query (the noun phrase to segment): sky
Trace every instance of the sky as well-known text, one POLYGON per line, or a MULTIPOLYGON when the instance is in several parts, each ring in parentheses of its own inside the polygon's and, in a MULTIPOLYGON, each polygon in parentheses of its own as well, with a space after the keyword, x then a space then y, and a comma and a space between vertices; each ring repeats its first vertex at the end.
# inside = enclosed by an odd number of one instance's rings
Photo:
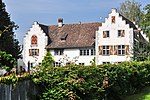
MULTIPOLYGON (((81 23, 96 22, 103 22, 104 20, 108 15, 111 11, 111 8, 117 8, 121 5, 119 4, 123 2, 126 0, 3 0, 4 4, 5 2, 7 12, 10 14, 11 21, 13 21, 20 27, 15 31, 16 37, 22 46, 22 44, 23 38, 28 31, 31 27, 34 21, 36 21, 42 24, 47 25, 56 25, 58 21, 57 22, 58 18, 63 18, 64 22, 64 24, 69 24, 83 22, 81 23)), ((150 0, 134 0, 137 2, 141 3, 143 8, 146 4, 150 4, 150 0)))

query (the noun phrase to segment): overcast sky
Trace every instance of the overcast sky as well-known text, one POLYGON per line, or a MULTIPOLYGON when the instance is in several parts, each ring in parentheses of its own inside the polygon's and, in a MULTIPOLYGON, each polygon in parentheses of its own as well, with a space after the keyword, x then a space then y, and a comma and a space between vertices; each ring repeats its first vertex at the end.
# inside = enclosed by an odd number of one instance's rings
MULTIPOLYGON (((3 0, 4 4, 5 3, 7 11, 10 15, 12 21, 14 21, 19 27, 15 33, 16 33, 16 37, 20 42, 22 45, 23 38, 35 20, 42 24, 48 25, 52 25, 57 24, 57 19, 59 18, 63 18, 64 20, 64 24, 84 22, 100 22, 104 21, 104 18, 107 17, 111 10, 111 8, 118 8, 120 4, 121 3, 125 1, 126 0, 3 0)), ((150 3, 150 0, 137 0, 135 1, 139 2, 144 6, 150 3)))

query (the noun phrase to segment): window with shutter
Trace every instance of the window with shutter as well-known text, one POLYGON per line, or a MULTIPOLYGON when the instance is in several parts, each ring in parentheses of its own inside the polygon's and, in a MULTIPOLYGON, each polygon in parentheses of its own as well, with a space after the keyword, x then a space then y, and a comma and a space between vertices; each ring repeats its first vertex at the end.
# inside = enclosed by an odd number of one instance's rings
POLYGON ((39 49, 29 49, 29 56, 39 56, 39 49))
POLYGON ((102 55, 102 46, 99 46, 99 49, 98 54, 101 55, 102 55))
POLYGON ((125 49, 125 45, 118 45, 118 48, 117 52, 118 50, 118 55, 125 55, 126 54, 125 49))
POLYGON ((118 45, 114 46, 114 55, 117 55, 117 50, 118 50, 117 46, 118 45))
POLYGON ((108 38, 109 36, 109 31, 103 31, 103 38, 108 38))
POLYGON ((129 55, 129 45, 126 45, 125 49, 126 51, 126 55, 129 55))
POLYGON ((31 38, 31 45, 37 45, 37 36, 35 35, 34 34, 31 38))
POLYGON ((125 30, 118 30, 118 37, 125 37, 125 30))
POLYGON ((108 45, 106 46, 102 46, 102 55, 105 55, 106 56, 110 55, 110 49, 108 45))
POLYGON ((112 16, 112 23, 115 23, 115 16, 112 16))
POLYGON ((122 37, 125 37, 125 30, 122 30, 121 35, 122 33, 122 37))
POLYGON ((113 46, 109 46, 110 51, 110 55, 113 55, 113 46))

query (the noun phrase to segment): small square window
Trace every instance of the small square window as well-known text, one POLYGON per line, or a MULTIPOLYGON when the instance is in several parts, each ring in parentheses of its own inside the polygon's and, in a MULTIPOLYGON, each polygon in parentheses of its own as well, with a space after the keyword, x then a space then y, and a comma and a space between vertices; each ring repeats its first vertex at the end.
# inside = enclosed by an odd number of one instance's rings
POLYGON ((125 37, 125 31, 123 30, 118 30, 118 37, 125 37))
POLYGON ((109 31, 103 31, 103 38, 108 38, 109 36, 109 31))

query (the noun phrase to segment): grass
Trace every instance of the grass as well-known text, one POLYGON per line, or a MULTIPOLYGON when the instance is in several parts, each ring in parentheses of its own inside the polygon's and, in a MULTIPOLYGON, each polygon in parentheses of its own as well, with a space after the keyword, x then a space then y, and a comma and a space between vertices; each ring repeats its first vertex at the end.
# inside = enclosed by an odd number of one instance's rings
POLYGON ((124 99, 127 100, 150 100, 150 87, 146 87, 148 88, 144 88, 140 93, 129 96, 124 99))

